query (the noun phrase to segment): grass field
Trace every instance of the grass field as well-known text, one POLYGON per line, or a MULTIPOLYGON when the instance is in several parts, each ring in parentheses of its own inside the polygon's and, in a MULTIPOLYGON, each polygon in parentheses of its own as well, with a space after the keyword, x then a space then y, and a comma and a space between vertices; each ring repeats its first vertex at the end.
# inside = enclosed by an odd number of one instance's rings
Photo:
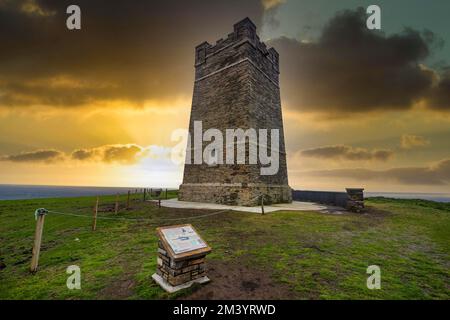
MULTIPOLYGON (((200 219, 170 220, 204 214, 208 211, 161 208, 150 202, 132 201, 130 210, 124 210, 125 196, 122 196, 119 217, 144 218, 138 221, 98 219, 96 232, 91 231, 93 198, 39 199, 30 200, 0 201, 0 299, 194 299, 198 298, 273 299, 450 299, 450 204, 446 204, 415 200, 394 200, 379 198, 367 200, 368 209, 365 214, 351 214, 335 215, 312 212, 277 212, 264 215, 231 211, 200 219), (204 286, 197 286, 178 294, 168 295, 152 281, 151 276, 156 270, 156 226, 191 222, 214 250, 208 257, 210 283, 204 286), (88 216, 84 217, 48 214, 45 219, 44 233, 38 272, 30 275, 29 270, 35 225, 34 210, 42 207, 56 211, 88 216), (381 290, 369 290, 366 286, 366 270, 369 265, 378 265, 381 269, 381 290), (78 265, 81 269, 81 290, 68 290, 66 268, 70 265, 78 265)), ((100 198, 99 217, 114 217, 114 196, 100 198)))

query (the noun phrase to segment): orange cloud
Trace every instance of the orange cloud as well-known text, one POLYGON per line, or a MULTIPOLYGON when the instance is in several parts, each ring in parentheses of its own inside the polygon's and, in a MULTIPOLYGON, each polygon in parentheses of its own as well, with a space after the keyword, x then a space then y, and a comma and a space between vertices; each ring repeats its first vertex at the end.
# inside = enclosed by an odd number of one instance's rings
POLYGON ((17 162, 17 163, 34 162, 52 163, 68 161, 101 162, 111 164, 115 163, 118 164, 129 165, 137 163, 143 158, 147 156, 157 157, 159 154, 153 155, 150 151, 154 149, 157 150, 155 146, 145 147, 146 148, 133 144, 122 145, 118 144, 116 145, 108 145, 92 148, 86 148, 74 150, 69 155, 61 151, 52 149, 44 150, 39 150, 10 155, 7 155, 0 157, 0 161, 17 162))
POLYGON ((332 145, 330 146, 325 146, 303 150, 301 151, 301 155, 305 157, 319 158, 326 159, 340 159, 353 161, 368 160, 382 161, 386 161, 393 157, 394 153, 393 151, 386 149, 380 149, 370 150, 363 148, 355 148, 350 146, 344 145, 332 145))
POLYGON ((284 3, 285 3, 285 0, 262 0, 262 3, 265 10, 269 10, 275 8, 284 3))
POLYGON ((401 143, 400 141, 401 148, 406 149, 410 149, 416 147, 420 147, 425 146, 430 144, 430 141, 421 136, 406 134, 405 134, 401 136, 401 143))

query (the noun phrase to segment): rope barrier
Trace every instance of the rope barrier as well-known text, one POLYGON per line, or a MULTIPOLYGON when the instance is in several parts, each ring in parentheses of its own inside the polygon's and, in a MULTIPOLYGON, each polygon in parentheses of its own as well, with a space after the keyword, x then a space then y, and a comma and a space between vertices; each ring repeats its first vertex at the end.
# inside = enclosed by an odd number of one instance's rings
MULTIPOLYGON (((153 218, 146 218, 142 217, 142 218, 138 217, 134 218, 118 217, 106 217, 98 216, 97 219, 110 220, 132 221, 152 221, 157 220, 162 221, 169 221, 187 219, 193 219, 207 217, 219 214, 227 211, 231 211, 229 209, 226 209, 219 211, 208 214, 195 216, 184 217, 176 218, 172 218, 158 219, 157 217, 153 218)), ((92 216, 77 214, 60 212, 51 210, 49 210, 46 212, 61 215, 62 215, 87 218, 92 219, 92 216)))
MULTIPOLYGON (((158 217, 152 218, 138 217, 134 218, 120 217, 113 217, 97 216, 97 219, 104 220, 128 221, 153 221, 158 220, 158 222, 183 220, 195 219, 213 216, 232 210, 233 209, 223 209, 212 213, 201 215, 185 217, 174 218, 170 218, 158 219, 158 217)), ((40 210, 45 210, 46 213, 61 215, 79 217, 87 218, 92 219, 92 215, 87 215, 71 213, 49 210, 42 208, 40 210)), ((249 200, 248 204, 262 196, 258 196, 249 200)))

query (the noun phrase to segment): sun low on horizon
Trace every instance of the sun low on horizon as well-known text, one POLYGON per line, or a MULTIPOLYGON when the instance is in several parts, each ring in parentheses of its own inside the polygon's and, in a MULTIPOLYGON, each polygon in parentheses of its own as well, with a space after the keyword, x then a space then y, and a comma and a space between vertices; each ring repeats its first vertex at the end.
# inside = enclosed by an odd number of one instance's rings
POLYGON ((336 2, 279 0, 217 1, 137 1, 132 7, 125 1, 103 2, 82 0, 76 2, 82 12, 80 30, 69 30, 66 25, 68 1, 23 0, 19 1, 0 0, 0 155, 0 184, 178 188, 183 178, 183 164, 174 163, 170 154, 178 142, 171 139, 175 130, 188 128, 189 124, 195 74, 195 47, 205 41, 213 44, 231 32, 233 24, 248 16, 255 23, 260 39, 279 53, 281 101, 286 149, 289 184, 293 189, 316 190, 342 190, 347 187, 361 187, 368 191, 450 193, 450 22, 444 15, 450 11, 450 4, 443 1, 425 9, 416 1, 378 1, 382 19, 381 30, 368 30, 366 25, 368 1, 347 0, 336 2))

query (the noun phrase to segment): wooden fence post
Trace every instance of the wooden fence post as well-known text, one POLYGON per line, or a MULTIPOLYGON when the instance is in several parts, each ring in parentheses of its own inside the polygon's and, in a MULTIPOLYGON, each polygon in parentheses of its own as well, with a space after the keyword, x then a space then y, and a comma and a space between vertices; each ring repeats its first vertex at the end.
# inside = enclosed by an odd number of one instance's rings
POLYGON ((264 209, 264 195, 261 195, 261 214, 263 215, 265 214, 264 209))
POLYGON ((33 272, 33 273, 37 271, 40 251, 42 240, 42 236, 44 225, 45 213, 48 212, 44 209, 39 209, 35 211, 36 223, 35 236, 34 240, 34 244, 32 252, 32 257, 30 271, 33 272))
POLYGON ((150 188, 150 200, 152 200, 153 196, 152 194, 153 192, 152 188, 150 188))
POLYGON ((99 197, 97 197, 96 202, 96 204, 93 211, 93 218, 92 231, 95 231, 96 229, 97 215, 98 211, 99 197))
POLYGON ((146 188, 144 188, 143 191, 143 200, 145 203, 146 199, 146 188))
POLYGON ((130 190, 128 190, 127 201, 126 209, 129 209, 130 197, 130 190))
POLYGON ((161 208, 161 200, 159 197, 158 202, 158 207, 161 208))
POLYGON ((167 201, 168 197, 168 190, 166 187, 165 192, 165 198, 167 201))
POLYGON ((118 212, 119 206, 119 194, 116 194, 115 210, 115 214, 119 213, 118 212))

